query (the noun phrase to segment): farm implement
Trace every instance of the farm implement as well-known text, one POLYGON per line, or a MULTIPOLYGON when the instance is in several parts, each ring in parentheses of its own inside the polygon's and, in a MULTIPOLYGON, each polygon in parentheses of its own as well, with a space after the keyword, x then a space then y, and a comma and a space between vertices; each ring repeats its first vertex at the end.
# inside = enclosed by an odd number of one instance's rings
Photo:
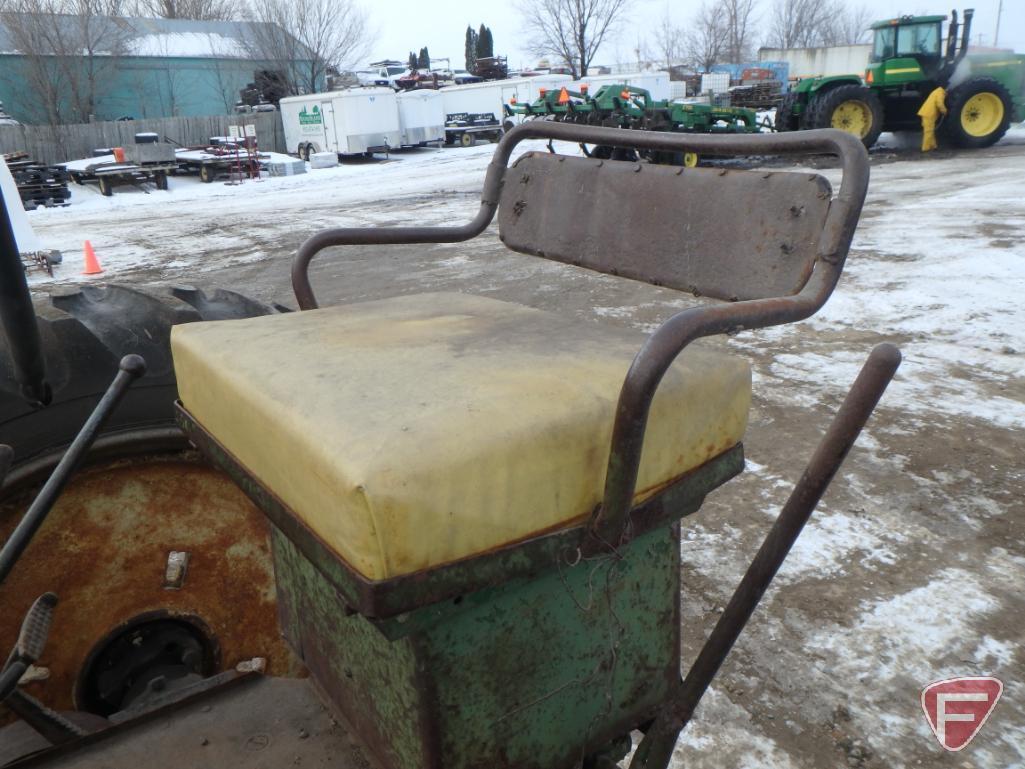
POLYGON ((693 347, 694 340, 801 321, 821 309, 839 280, 868 185, 867 153, 855 138, 834 130, 783 136, 695 135, 533 121, 506 132, 487 171, 479 209, 472 221, 448 227, 330 228, 304 242, 291 267, 298 312, 282 312, 236 296, 177 289, 160 302, 111 288, 42 303, 35 315, 5 220, 0 220, 3 346, 0 475, 6 475, 0 558, 0 642, 14 649, 0 675, 0 699, 20 718, 0 730, 0 764, 22 767, 334 766, 385 769, 609 769, 633 751, 632 769, 665 769, 676 741, 895 372, 900 356, 890 344, 875 348, 689 672, 681 678, 680 535, 709 492, 741 473, 751 389, 750 365, 729 353, 693 347), (500 239, 513 251, 705 297, 669 318, 650 335, 593 324, 492 298, 453 293, 409 295, 320 309, 308 274, 311 261, 326 249, 463 242, 481 235, 497 217, 500 239), (817 173, 685 168, 537 152, 511 157, 526 138, 628 148, 636 152, 838 156, 843 173, 838 192, 817 173), (716 215, 742 209, 754 227, 722 228, 716 215))
MULTIPOLYGON (((587 90, 571 91, 566 87, 544 91, 532 104, 505 104, 506 115, 518 115, 527 118, 586 125, 678 133, 730 134, 749 134, 773 129, 766 123, 760 122, 754 110, 735 107, 723 107, 697 103, 681 103, 665 100, 654 100, 648 90, 624 84, 606 84, 591 95, 587 90)), ((639 152, 642 157, 657 163, 694 166, 700 161, 697 153, 669 153, 657 150, 639 152)), ((585 148, 586 154, 601 158, 629 160, 636 155, 629 149, 598 146, 592 149, 585 148)))

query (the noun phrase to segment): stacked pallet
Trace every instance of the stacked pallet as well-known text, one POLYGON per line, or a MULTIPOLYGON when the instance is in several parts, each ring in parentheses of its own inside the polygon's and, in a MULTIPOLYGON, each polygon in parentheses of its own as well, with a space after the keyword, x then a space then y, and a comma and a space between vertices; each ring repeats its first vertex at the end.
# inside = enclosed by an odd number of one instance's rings
POLYGON ((51 207, 67 205, 71 194, 68 188, 68 172, 62 168, 36 163, 25 152, 18 152, 3 155, 14 179, 25 209, 33 210, 40 206, 51 207))
POLYGON ((731 102, 733 106, 755 109, 769 109, 778 105, 782 98, 782 87, 780 82, 776 80, 766 80, 766 81, 746 83, 739 86, 730 87, 731 102))

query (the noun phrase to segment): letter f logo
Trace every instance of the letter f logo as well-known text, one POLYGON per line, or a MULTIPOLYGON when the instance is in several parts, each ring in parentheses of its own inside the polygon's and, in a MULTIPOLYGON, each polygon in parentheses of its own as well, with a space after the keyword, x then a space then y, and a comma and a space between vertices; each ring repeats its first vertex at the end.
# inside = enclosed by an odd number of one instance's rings
POLYGON ((928 722, 941 746, 947 751, 959 751, 966 747, 980 730, 993 711, 1002 693, 1003 685, 998 679, 990 677, 960 677, 933 682, 924 688, 921 695, 921 702, 928 722))

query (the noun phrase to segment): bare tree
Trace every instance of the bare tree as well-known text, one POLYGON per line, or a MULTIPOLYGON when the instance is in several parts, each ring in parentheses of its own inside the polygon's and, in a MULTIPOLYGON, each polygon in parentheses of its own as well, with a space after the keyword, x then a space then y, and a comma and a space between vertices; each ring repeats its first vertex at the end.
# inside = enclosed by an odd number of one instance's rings
POLYGON ((204 20, 223 21, 240 19, 244 12, 244 6, 241 0, 138 0, 132 9, 134 15, 176 19, 204 20))
POLYGON ((667 4, 662 16, 654 30, 654 44, 657 54, 665 64, 668 72, 685 57, 686 51, 685 34, 682 28, 674 23, 669 13, 669 8, 667 4))
POLYGON ((775 47, 785 49, 818 45, 821 39, 824 25, 829 22, 832 11, 832 4, 816 0, 775 0, 771 10, 770 29, 768 42, 775 47))
POLYGON ((725 14, 722 4, 705 1, 692 21, 686 40, 687 57, 693 67, 699 71, 706 72, 713 66, 721 61, 725 50, 728 35, 725 20, 725 14))
POLYGON ((852 45, 865 42, 868 37, 869 26, 872 19, 872 12, 864 5, 852 6, 848 5, 842 0, 835 0, 834 9, 824 32, 822 44, 827 45, 852 45))
POLYGON ((820 0, 776 0, 772 8, 769 42, 776 47, 785 49, 789 48, 856 44, 864 40, 871 16, 870 11, 864 6, 850 6, 843 0, 824 2, 820 0))
POLYGON ((728 61, 732 63, 738 63, 750 58, 752 51, 751 28, 755 22, 754 13, 756 5, 756 0, 720 0, 726 30, 725 53, 728 61))
POLYGON ((7 77, 21 77, 34 94, 38 113, 33 119, 55 125, 68 122, 87 122, 96 114, 99 100, 104 94, 133 31, 124 20, 110 14, 120 7, 110 0, 7 0, 3 5, 3 23, 22 58, 20 68, 5 67, 7 77))
POLYGON ((367 14, 354 0, 254 0, 250 17, 259 24, 254 25, 249 43, 251 58, 282 67, 291 93, 297 94, 317 91, 329 67, 345 69, 366 55, 372 41, 367 14))
POLYGON ((552 56, 566 65, 574 78, 585 76, 589 67, 602 44, 615 29, 632 0, 526 0, 523 10, 528 48, 536 56, 552 56))

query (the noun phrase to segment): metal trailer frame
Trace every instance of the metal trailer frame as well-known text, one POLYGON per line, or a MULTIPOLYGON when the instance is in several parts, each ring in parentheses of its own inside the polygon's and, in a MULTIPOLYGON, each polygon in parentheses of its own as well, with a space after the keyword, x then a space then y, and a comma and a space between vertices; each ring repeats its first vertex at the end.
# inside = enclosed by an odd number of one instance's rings
POLYGON ((141 190, 144 183, 153 183, 158 190, 168 190, 167 175, 178 170, 178 162, 145 164, 123 163, 116 162, 90 166, 84 171, 72 171, 68 173, 74 181, 81 185, 95 181, 98 185, 101 194, 108 197, 114 195, 114 187, 128 185, 141 190))

